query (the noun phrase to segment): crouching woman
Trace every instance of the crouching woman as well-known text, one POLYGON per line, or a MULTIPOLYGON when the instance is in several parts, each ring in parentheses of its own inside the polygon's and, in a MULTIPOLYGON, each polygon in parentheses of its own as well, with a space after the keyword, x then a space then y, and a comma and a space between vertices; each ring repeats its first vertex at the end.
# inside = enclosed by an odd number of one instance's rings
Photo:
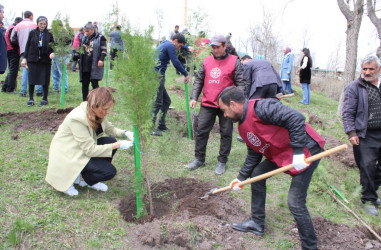
POLYGON ((101 87, 91 91, 87 98, 87 102, 83 102, 69 113, 60 126, 51 143, 49 151, 49 160, 46 177, 46 181, 57 190, 71 196, 79 195, 73 184, 76 184, 94 189, 100 191, 108 191, 107 185, 101 182, 112 179, 116 174, 116 169, 111 163, 112 159, 118 148, 127 149, 133 145, 133 133, 128 131, 116 128, 105 118, 110 112, 110 107, 116 103, 109 88, 105 87, 101 87), (114 137, 127 138, 130 140, 117 141, 114 137), (102 137, 106 134, 113 137, 102 137))

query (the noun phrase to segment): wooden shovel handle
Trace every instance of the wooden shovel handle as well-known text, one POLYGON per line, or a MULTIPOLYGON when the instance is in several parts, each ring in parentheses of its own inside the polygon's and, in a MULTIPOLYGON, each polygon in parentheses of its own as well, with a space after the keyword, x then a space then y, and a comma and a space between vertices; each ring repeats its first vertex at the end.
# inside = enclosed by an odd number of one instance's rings
MULTIPOLYGON (((276 175, 276 174, 285 172, 292 169, 294 165, 290 164, 288 165, 277 169, 258 176, 251 178, 239 183, 240 184, 237 185, 242 186, 256 182, 270 177, 276 175)), ((318 160, 322 158, 346 149, 347 149, 348 145, 347 144, 343 144, 341 145, 331 149, 312 156, 306 159, 305 161, 309 163, 318 160)), ((231 186, 227 186, 216 190, 211 194, 215 194, 220 192, 229 190, 231 186)))

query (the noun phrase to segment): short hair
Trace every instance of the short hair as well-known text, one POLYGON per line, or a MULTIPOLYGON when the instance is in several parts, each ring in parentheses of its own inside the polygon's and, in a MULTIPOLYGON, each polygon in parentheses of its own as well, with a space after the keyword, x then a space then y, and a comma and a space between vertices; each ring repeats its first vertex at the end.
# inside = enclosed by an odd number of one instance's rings
POLYGON ((381 63, 379 58, 377 56, 373 55, 368 55, 370 56, 367 56, 361 60, 361 66, 362 68, 363 64, 369 64, 373 62, 374 60, 377 64, 377 68, 378 70, 381 66, 381 63))
POLYGON ((221 100, 225 105, 230 106, 230 101, 234 101, 238 103, 244 103, 245 101, 245 96, 242 90, 239 89, 235 86, 231 86, 226 88, 219 94, 218 99, 219 100, 221 100))
POLYGON ((253 58, 248 55, 244 55, 241 59, 242 60, 250 59, 250 60, 253 58))
POLYGON ((185 44, 186 42, 184 35, 180 33, 175 33, 171 38, 171 39, 173 42, 176 38, 177 40, 177 42, 180 43, 185 44))
POLYGON ((4 11, 4 6, 0 4, 0 12, 3 11, 4 11))
POLYGON ((81 32, 85 29, 82 27, 81 27, 79 28, 79 32, 81 32))
POLYGON ((121 30, 121 25, 116 25, 116 29, 119 30, 121 30))
POLYGON ((88 29, 91 30, 95 29, 95 25, 90 22, 88 22, 84 27, 84 29, 88 29))
POLYGON ((24 14, 24 18, 29 18, 34 15, 33 14, 31 11, 25 11, 24 14))
POLYGON ((20 17, 16 17, 14 21, 16 24, 21 22, 23 19, 20 17))
POLYGON ((179 28, 179 25, 175 25, 175 28, 179 28))

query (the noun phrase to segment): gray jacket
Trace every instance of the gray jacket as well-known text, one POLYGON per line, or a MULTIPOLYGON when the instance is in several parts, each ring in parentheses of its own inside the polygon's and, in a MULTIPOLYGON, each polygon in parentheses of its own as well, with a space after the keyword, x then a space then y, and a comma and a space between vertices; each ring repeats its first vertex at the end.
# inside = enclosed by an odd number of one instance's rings
POLYGON ((244 72, 244 77, 246 81, 246 87, 245 94, 248 99, 254 94, 257 88, 267 85, 275 83, 278 85, 278 89, 282 87, 282 83, 279 75, 273 67, 270 62, 265 60, 261 60, 253 59, 248 62, 243 66, 244 72))
POLYGON ((342 117, 344 128, 345 133, 347 133, 349 138, 357 135, 362 138, 365 138, 367 130, 368 116, 368 93, 364 84, 365 84, 361 78, 358 78, 347 86, 344 93, 344 99, 342 113, 342 117))
MULTIPOLYGON (((190 99, 192 100, 196 100, 197 101, 199 96, 201 93, 204 85, 205 73, 204 67, 203 64, 202 64, 198 72, 194 83, 193 88, 192 94, 190 99)), ((235 86, 236 86, 243 91, 245 91, 245 81, 243 75, 243 69, 242 64, 239 59, 238 57, 235 64, 234 77, 234 82, 235 86)), ((229 54, 227 53, 225 57, 219 60, 224 60, 229 54)))

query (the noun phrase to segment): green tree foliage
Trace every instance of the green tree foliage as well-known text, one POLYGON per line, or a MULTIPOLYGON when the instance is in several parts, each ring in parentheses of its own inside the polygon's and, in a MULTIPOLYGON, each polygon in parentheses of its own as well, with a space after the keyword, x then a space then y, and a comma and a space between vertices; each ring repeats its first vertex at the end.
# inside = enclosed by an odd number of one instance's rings
POLYGON ((59 62, 62 66, 65 62, 65 59, 70 55, 71 51, 71 42, 73 38, 73 31, 70 26, 69 23, 68 17, 61 18, 61 17, 60 13, 57 13, 55 19, 52 21, 51 28, 50 32, 53 34, 54 38, 54 43, 50 45, 54 50, 55 57, 59 62))

